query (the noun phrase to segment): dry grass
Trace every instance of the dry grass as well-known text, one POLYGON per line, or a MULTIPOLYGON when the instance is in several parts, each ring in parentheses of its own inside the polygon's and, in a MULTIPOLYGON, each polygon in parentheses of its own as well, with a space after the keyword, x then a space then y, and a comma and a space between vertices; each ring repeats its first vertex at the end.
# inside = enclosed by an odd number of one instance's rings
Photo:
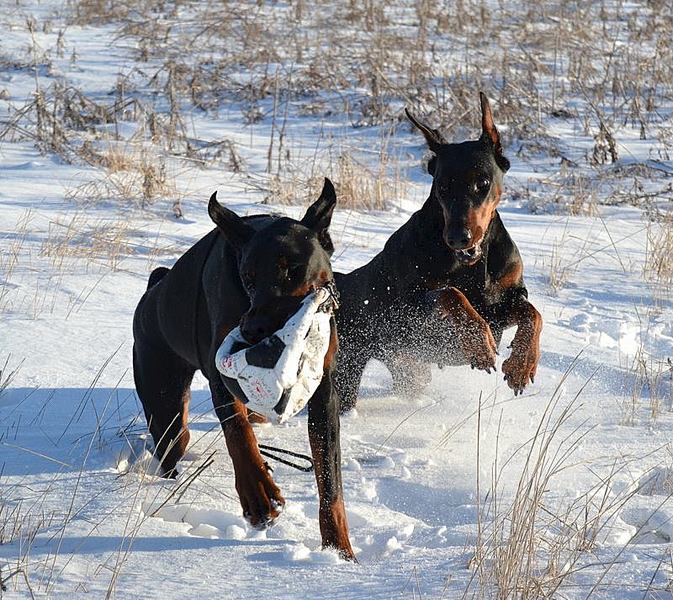
POLYGON ((320 192, 325 176, 329 176, 335 186, 339 203, 339 208, 349 210, 385 210, 398 204, 405 196, 407 185, 402 177, 399 163, 383 154, 376 170, 370 169, 365 161, 357 158, 351 150, 344 149, 337 153, 329 152, 315 155, 312 160, 286 166, 279 173, 263 178, 255 185, 265 193, 265 202, 276 204, 303 204, 314 199, 320 192))
POLYGON ((647 238, 648 243, 644 268, 644 276, 647 281, 656 283, 666 287, 669 291, 673 285, 673 212, 660 213, 648 222, 647 238))
POLYGON ((90 153, 90 160, 101 165, 102 169, 99 177, 67 191, 66 197, 86 207, 103 203, 135 205, 144 209, 153 204, 158 200, 170 200, 175 217, 182 217, 181 196, 176 183, 175 177, 169 174, 166 163, 160 157, 153 157, 144 152, 127 152, 116 150, 112 152, 100 153, 90 153))
MULTIPOLYGON (((3 392, 7 389, 18 372, 22 364, 15 366, 10 367, 11 355, 8 355, 5 360, 0 369, 0 397, 2 396, 3 392)), ((0 533, 0 544, 2 544, 2 536, 0 533)))
POLYGON ((560 391, 568 371, 550 399, 540 420, 535 435, 502 464, 498 456, 493 466, 490 490, 481 511, 476 549, 472 564, 474 574, 466 593, 476 585, 488 595, 497 599, 551 597, 562 581, 557 568, 572 559, 570 555, 583 550, 587 543, 586 536, 575 539, 576 528, 569 528, 569 533, 562 537, 550 535, 561 520, 546 507, 545 499, 554 480, 565 468, 586 432, 574 428, 569 436, 561 438, 560 430, 574 414, 579 394, 559 411, 560 391), (518 454, 525 456, 512 501, 502 504, 501 478, 507 465, 518 454))
POLYGON ((673 283, 673 269, 671 258, 673 254, 673 219, 670 212, 656 210, 651 213, 647 223, 647 243, 642 273, 643 281, 647 287, 650 302, 645 307, 634 307, 634 311, 640 322, 640 343, 634 356, 625 357, 625 363, 622 367, 626 373, 625 395, 620 404, 623 423, 631 426, 639 424, 643 421, 641 410, 644 406, 647 410, 646 422, 651 426, 657 422, 662 412, 673 410, 673 368, 672 357, 658 354, 655 349, 647 349, 642 341, 650 339, 650 327, 662 313, 670 310, 671 294, 673 283))
MULTIPOLYGON (((655 425, 663 412, 673 410, 673 363, 670 357, 661 356, 647 351, 641 340, 634 356, 625 356, 621 367, 624 372, 624 394, 619 403, 619 407, 622 414, 621 424, 631 426, 645 424, 651 427, 655 425)), ((648 339, 647 331, 644 327, 641 339, 648 339)), ((644 317, 649 322, 653 313, 649 313, 644 317)))
MULTIPOLYGON (((32 140, 44 153, 56 153, 67 161, 99 167, 101 176, 69 192, 85 209, 105 202, 146 207, 169 201, 176 215, 181 214, 173 160, 196 166, 217 165, 245 178, 247 166, 232 140, 195 138, 187 115, 196 110, 216 119, 223 108, 239 107, 242 127, 266 127, 266 178, 257 184, 273 202, 292 203, 314 198, 324 174, 334 178, 342 208, 385 210, 405 196, 403 160, 389 152, 389 137, 402 126, 401 107, 412 106, 450 139, 470 138, 478 124, 475 91, 482 88, 493 98, 496 117, 514 158, 558 160, 559 172, 528 191, 532 203, 576 214, 596 214, 599 203, 651 204, 670 193, 668 162, 673 136, 666 115, 673 101, 673 48, 666 4, 658 0, 640 5, 617 2, 587 3, 500 3, 494 12, 480 0, 441 5, 419 0, 390 4, 377 0, 346 5, 329 0, 261 5, 254 2, 160 2, 153 0, 71 0, 66 4, 74 25, 116 23, 119 37, 135 49, 138 68, 133 77, 120 75, 112 95, 95 98, 51 76, 53 57, 37 45, 35 32, 49 24, 26 23, 32 42, 25 57, 0 58, 2 65, 35 75, 34 94, 0 123, 0 140, 32 140), (302 161, 289 155, 295 117, 309 118, 314 125, 335 119, 357 130, 377 126, 383 131, 368 148, 336 147, 302 161), (634 130, 652 146, 648 163, 630 158, 621 143, 634 130), (566 142, 568 134, 589 140, 588 150, 580 152, 566 142), (133 136, 121 135, 133 123, 133 136)), ((578 398, 562 409, 557 388, 533 438, 517 454, 524 457, 512 502, 502 502, 505 464, 496 464, 481 512, 472 586, 479 585, 485 597, 552 597, 572 577, 583 556, 592 549, 602 526, 629 496, 608 500, 605 491, 613 475, 560 509, 548 501, 550 487, 568 465, 584 434, 578 430, 563 438, 578 398)), ((54 304, 49 295, 69 259, 103 263, 114 270, 135 248, 126 222, 106 223, 75 215, 53 223, 40 253, 56 267, 54 280, 36 286, 31 312, 34 316, 54 304)), ((40 591, 48 596, 58 578, 57 554, 36 565, 31 550, 37 533, 57 524, 61 538, 80 507, 76 487, 58 516, 44 508, 45 495, 29 507, 6 497, 7 489, 0 485, 0 542, 12 540, 23 549, 11 571, 0 573, 1 585, 40 582, 40 591)), ((641 352, 628 367, 634 374, 629 403, 637 408, 647 394, 653 421, 669 400, 658 389, 672 377, 670 363, 654 361, 641 352)), ((666 219, 652 227, 644 277, 670 290, 673 222, 666 219)), ((123 495, 134 507, 143 497, 151 507, 180 500, 181 494, 145 486, 144 476, 130 476, 110 484, 103 492, 123 495)), ((29 214, 0 252, 0 313, 9 305, 12 279, 30 219, 29 214)), ((99 570, 111 577, 107 595, 111 596, 143 521, 149 513, 128 512, 119 550, 99 570)), ((578 264, 592 254, 564 257, 562 239, 553 250, 549 266, 549 287, 556 293, 568 284, 578 264)), ((55 51, 79 61, 64 32, 55 51)), ((0 392, 11 375, 6 363, 0 374, 0 392)), ((101 442, 100 423, 90 443, 101 442)))
POLYGON ((552 241, 549 259, 544 261, 543 265, 547 271, 546 278, 550 293, 554 295, 558 295, 562 289, 566 287, 579 267, 582 261, 589 257, 587 249, 588 239, 585 239, 581 247, 569 254, 568 250, 569 246, 569 242, 572 236, 570 227, 570 223, 567 219, 561 237, 552 241))
MULTIPOLYGON (((121 401, 115 389, 107 389, 105 403, 93 402, 93 395, 100 392, 97 382, 114 356, 116 351, 104 362, 77 404, 69 408, 71 415, 60 436, 47 438, 49 448, 56 448, 66 443, 79 447, 70 464, 30 449, 25 450, 59 467, 43 481, 27 483, 21 477, 12 477, 8 483, 4 469, 0 469, 0 544, 13 544, 18 551, 0 574, 0 598, 7 592, 29 593, 31 597, 52 597, 57 591, 60 579, 78 553, 61 552, 72 523, 84 528, 83 539, 100 535, 101 525, 114 521, 121 526, 118 547, 103 551, 101 562, 88 573, 88 580, 80 582, 74 591, 87 592, 91 581, 105 591, 105 598, 113 598, 118 581, 133 550, 135 540, 144 524, 166 508, 187 508, 193 506, 184 497, 213 463, 214 445, 221 443, 221 436, 213 435, 204 449, 202 459, 186 463, 178 481, 165 484, 154 476, 153 468, 157 463, 145 447, 147 436, 144 425, 141 434, 136 426, 141 417, 125 418, 120 411, 132 414, 136 396, 130 393, 121 401), (85 410, 95 410, 95 425, 91 431, 73 440, 72 430, 85 410), (119 464, 117 473, 91 465, 99 452, 105 455, 113 452, 125 457, 119 464), (36 543, 47 545, 50 552, 33 552, 36 543), (100 498, 106 510, 90 510, 100 498), (61 494, 55 503, 54 489, 59 489, 61 494), (92 489, 92 478, 97 480, 92 489)), ((7 431, 15 436, 21 427, 40 427, 44 416, 42 408, 29 424, 5 412, 1 417, 0 446, 8 440, 7 431)), ((0 383, 10 380, 16 369, 8 370, 8 359, 0 374, 0 383)), ((212 483, 196 494, 212 493, 212 483)), ((197 411, 192 411, 191 419, 201 418, 197 411)), ((206 435, 221 426, 216 422, 206 435)))
POLYGON ((550 290, 554 295, 558 295, 561 289, 566 287, 571 277, 576 270, 576 265, 571 264, 564 252, 563 240, 553 242, 549 262, 547 278, 547 282, 550 290))
POLYGON ((363 164, 358 162, 350 155, 346 153, 339 156, 334 176, 337 183, 337 189, 340 205, 345 208, 375 210, 382 210, 388 208, 404 197, 405 186, 401 178, 398 165, 388 165, 388 159, 382 156, 378 170, 374 173, 363 164), (387 172, 390 167, 392 173, 387 172))
POLYGON ((130 234, 132 230, 128 221, 117 220, 92 222, 85 214, 80 212, 69 218, 57 219, 50 223, 48 234, 42 245, 40 252, 41 256, 51 259, 52 265, 59 271, 66 259, 83 258, 90 262, 104 265, 114 270, 122 259, 135 253, 135 248, 130 239, 130 234))
POLYGON ((20 218, 16 224, 11 241, 7 244, 0 245, 0 314, 4 313, 11 309, 12 305, 12 294, 16 287, 12 282, 16 270, 19 263, 23 245, 31 229, 31 223, 33 216, 33 212, 28 209, 20 218))
MULTIPOLYGON (((625 202, 643 204, 670 193, 669 181, 655 189, 635 183, 667 181, 672 175, 663 162, 670 154, 670 124, 665 116, 673 100, 673 49, 668 41, 672 32, 661 3, 626 4, 619 2, 585 3, 501 3, 494 12, 480 0, 463 0, 455 5, 435 6, 424 0, 409 0, 391 5, 379 0, 343 5, 333 0, 264 5, 249 1, 184 3, 179 2, 70 0, 67 10, 70 22, 79 26, 116 23, 118 38, 135 48, 139 69, 120 76, 108 99, 93 98, 66 84, 43 80, 37 73, 49 72, 53 58, 69 51, 67 27, 53 51, 44 51, 36 41, 35 31, 46 24, 27 23, 33 42, 20 67, 35 70, 35 91, 29 102, 17 108, 0 131, 0 138, 33 138, 40 148, 78 162, 89 138, 96 140, 103 129, 119 137, 122 123, 137 125, 136 140, 153 143, 156 154, 176 156, 201 166, 226 158, 221 164, 237 174, 246 171, 232 140, 195 138, 185 109, 217 117, 223 108, 234 107, 241 112, 241 126, 262 127, 266 136, 266 192, 293 201, 293 182, 331 173, 296 172, 298 160, 289 156, 297 117, 344 122, 359 130, 375 126, 387 131, 400 127, 402 106, 411 106, 452 139, 467 138, 478 124, 475 95, 479 88, 490 94, 510 152, 523 159, 558 161, 558 171, 546 186, 527 190, 535 206, 566 210, 573 214, 595 213, 597 204, 625 202), (622 145, 635 134, 652 145, 649 159, 634 159, 622 145), (568 135, 581 140, 580 148, 568 142, 568 135), (635 176, 633 168, 651 172, 635 176)), ((363 162, 352 150, 344 160, 341 184, 351 206, 366 209, 396 202, 380 193, 395 176, 388 168, 369 166, 374 160, 394 166, 381 143, 378 151, 363 162)), ((152 193, 140 181, 127 190, 138 204, 146 204, 152 193)), ((98 185, 92 195, 115 193, 98 185)), ((161 181, 161 169, 149 176, 152 181, 161 181)), ((336 157, 331 175, 338 181, 336 157)))
MULTIPOLYGON (((573 457, 592 428, 586 421, 572 422, 581 406, 579 400, 590 378, 569 402, 561 403, 565 380, 577 362, 578 356, 563 377, 547 404, 533 436, 504 460, 500 455, 499 448, 502 411, 496 439, 496 457, 492 466, 492 476, 485 494, 477 475, 477 496, 484 501, 480 508, 474 555, 470 563, 473 573, 462 597, 535 599, 563 597, 564 591, 582 589, 590 595, 601 588, 601 583, 630 542, 619 548, 613 561, 595 564, 594 552, 610 524, 635 494, 642 493, 642 486, 632 486, 618 493, 614 492, 617 476, 628 469, 631 462, 638 464, 642 457, 602 464, 603 475, 597 475, 598 483, 580 494, 558 494, 560 479, 569 477, 568 472, 579 465, 573 457), (599 574, 594 581, 582 584, 575 578, 593 563, 599 574), (518 473, 513 495, 504 489, 510 481, 506 473, 513 469, 518 473)), ((479 474, 480 418, 477 423, 477 470, 479 474)), ((649 473, 660 478, 659 471, 655 469, 649 473)), ((639 481, 649 481, 647 474, 639 481)))
POLYGON ((0 250, 0 314, 9 313, 33 319, 45 314, 68 318, 82 308, 107 275, 122 268, 125 261, 133 257, 146 257, 148 271, 154 266, 159 258, 176 255, 181 250, 172 243, 167 243, 159 231, 149 241, 142 231, 142 225, 126 218, 121 219, 114 215, 102 217, 98 213, 90 214, 85 208, 56 215, 46 222, 39 213, 28 210, 21 215, 11 233, 11 241, 0 250), (37 247, 28 237, 38 237, 42 240, 37 247))

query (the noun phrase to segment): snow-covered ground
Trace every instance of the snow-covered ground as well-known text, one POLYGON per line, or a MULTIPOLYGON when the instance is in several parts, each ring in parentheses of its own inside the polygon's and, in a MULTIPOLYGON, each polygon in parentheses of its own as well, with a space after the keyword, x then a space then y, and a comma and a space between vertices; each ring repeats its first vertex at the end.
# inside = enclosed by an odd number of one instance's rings
MULTIPOLYGON (((459 368, 433 369, 432 384, 415 398, 391 395, 389 374, 377 363, 368 368, 357 409, 342 419, 344 489, 352 539, 360 564, 342 563, 333 552, 320 550, 315 477, 279 464, 272 466, 288 506, 276 525, 263 533, 250 528, 242 517, 222 433, 213 413, 205 379, 195 378, 190 413, 192 444, 175 483, 148 474, 145 429, 131 374, 131 317, 152 268, 170 264, 211 227, 205 204, 211 191, 241 214, 268 210, 244 177, 219 168, 199 169, 173 165, 184 218, 171 217, 168 203, 148 211, 110 201, 83 202, 67 194, 98 175, 94 167, 66 163, 55 153, 40 153, 29 140, 9 141, 0 142, 0 399, 0 578, 7 589, 0 597, 211 598, 286 598, 495 597, 495 575, 517 551, 507 542, 513 503, 540 494, 533 530, 535 564, 527 581, 543 580, 555 597, 665 598, 672 578, 673 492, 672 400, 673 315, 670 289, 647 279, 644 269, 656 229, 638 208, 597 206, 592 217, 550 213, 533 214, 523 194, 505 195, 500 214, 523 256, 530 298, 543 315, 542 357, 534 385, 515 398, 501 377, 459 368), (541 442, 550 446, 542 462, 554 472, 526 491, 517 490, 531 473, 541 442)), ((404 199, 387 211, 337 210, 332 227, 336 270, 348 271, 366 262, 423 201, 431 183, 417 166, 422 152, 419 139, 400 127, 389 143, 399 148, 409 183, 404 199)), ((97 98, 114 88, 118 72, 129 72, 135 63, 123 41, 112 44, 113 28, 102 25, 69 28, 66 37, 79 56, 72 62, 69 48, 42 78, 60 77, 97 98)), ((243 127, 234 109, 217 117, 194 112, 193 129, 235 141, 251 172, 264 171, 270 124, 243 127)), ((5 19, 0 51, 18 55, 29 40, 23 17, 32 11, 38 20, 58 10, 58 3, 39 3, 5 19)), ((16 66, 0 72, 0 113, 28 98, 35 84, 33 68, 16 66)), ((301 414, 285 426, 257 427, 258 441, 307 453, 306 416, 301 414)), ((559 159, 524 161, 515 158, 505 181, 509 189, 526 190, 558 170, 559 159)), ((289 127, 295 156, 322 140, 308 116, 289 127)), ((592 140, 572 131, 559 131, 571 152, 582 155, 592 140)), ((335 117, 334 137, 350 135, 353 144, 367 141, 368 131, 353 132, 335 117)), ((621 148, 631 157, 647 157, 647 146, 635 137, 621 148)), ((57 29, 35 33, 42 49, 57 45, 57 29)), ((506 357, 511 331, 504 338, 498 364, 506 357)), ((297 217, 303 207, 273 207, 297 217)))

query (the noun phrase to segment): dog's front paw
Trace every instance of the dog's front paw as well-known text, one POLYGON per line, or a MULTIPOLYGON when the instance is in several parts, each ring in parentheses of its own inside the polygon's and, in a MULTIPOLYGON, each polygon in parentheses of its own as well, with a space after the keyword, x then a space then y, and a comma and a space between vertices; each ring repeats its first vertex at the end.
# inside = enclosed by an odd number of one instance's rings
POLYGON ((332 549, 336 550, 338 554, 340 559, 350 562, 357 563, 359 562, 349 542, 346 547, 340 547, 334 544, 323 545, 323 549, 332 549))
POLYGON ((476 368, 490 373, 492 368, 495 372, 497 346, 489 325, 485 320, 480 317, 477 319, 473 319, 469 324, 465 324, 462 329, 458 334, 463 354, 470 364, 472 368, 476 368))
POLYGON ((280 515, 285 505, 285 501, 265 466, 252 467, 244 473, 237 477, 236 485, 244 516, 253 527, 260 530, 270 527, 280 515))
POLYGON ((516 396, 521 393, 529 381, 533 384, 540 356, 540 334, 542 327, 542 318, 538 311, 527 301, 524 305, 525 313, 525 318, 520 321, 511 346, 512 350, 510 357, 503 362, 502 369, 505 381, 514 392, 516 396))
POLYGON ((503 362, 502 369, 504 375, 504 379, 516 395, 523 393, 524 387, 529 384, 529 380, 533 384, 539 358, 539 351, 532 345, 524 347, 514 344, 510 357, 503 362))

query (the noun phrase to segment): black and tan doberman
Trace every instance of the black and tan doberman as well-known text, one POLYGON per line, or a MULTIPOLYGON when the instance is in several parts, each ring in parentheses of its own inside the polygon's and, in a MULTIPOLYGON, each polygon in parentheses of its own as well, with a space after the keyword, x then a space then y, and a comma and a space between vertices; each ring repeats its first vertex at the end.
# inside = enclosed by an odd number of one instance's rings
MULTIPOLYGON (((183 255, 170 270, 161 267, 151 274, 148 288, 135 311, 133 360, 135 383, 155 445, 155 452, 165 476, 175 478, 177 461, 184 455, 189 440, 188 413, 191 381, 196 370, 200 370, 208 380, 216 413, 221 423, 235 474, 235 482, 244 514, 253 526, 260 528, 270 525, 278 516, 285 502, 261 455, 243 402, 228 392, 215 366, 215 354, 226 335, 240 323, 242 335, 253 344, 281 327, 307 294, 334 281, 329 258, 334 249, 328 231, 336 201, 333 185, 327 179, 321 195, 300 221, 267 215, 260 215, 242 218, 218 203, 214 193, 209 202, 209 215, 217 226, 183 255)), ((336 324, 332 318, 330 344, 324 363, 324 375, 318 388, 308 403, 308 430, 319 494, 319 520, 323 546, 336 548, 344 558, 354 560, 343 501, 340 459, 339 422, 339 402, 332 382, 338 343, 336 324)))
POLYGON ((503 188, 503 178, 510 165, 504 154, 488 99, 481 93, 482 131, 478 140, 452 144, 447 142, 438 131, 423 124, 407 112, 408 118, 422 133, 432 154, 427 168, 433 179, 430 194, 424 204, 386 243, 383 250, 366 265, 348 274, 336 273, 336 282, 341 294, 341 308, 337 317, 341 343, 336 375, 337 390, 341 397, 343 411, 355 406, 362 372, 370 359, 375 358, 385 362, 398 386, 421 385, 429 370, 427 363, 466 364, 488 371, 495 368, 496 352, 503 330, 516 325, 511 355, 503 362, 502 369, 509 387, 519 394, 534 377, 539 359, 539 341, 542 317, 529 301, 523 278, 523 264, 518 249, 510 237, 497 211, 503 188))

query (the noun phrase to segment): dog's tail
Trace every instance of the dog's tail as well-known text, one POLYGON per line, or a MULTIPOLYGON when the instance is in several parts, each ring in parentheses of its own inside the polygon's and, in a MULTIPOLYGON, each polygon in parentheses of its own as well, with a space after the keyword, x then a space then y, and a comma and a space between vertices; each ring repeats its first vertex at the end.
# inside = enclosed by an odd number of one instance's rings
POLYGON ((169 269, 165 267, 158 267, 152 271, 149 277, 148 284, 147 288, 148 290, 158 283, 169 271, 169 269))

